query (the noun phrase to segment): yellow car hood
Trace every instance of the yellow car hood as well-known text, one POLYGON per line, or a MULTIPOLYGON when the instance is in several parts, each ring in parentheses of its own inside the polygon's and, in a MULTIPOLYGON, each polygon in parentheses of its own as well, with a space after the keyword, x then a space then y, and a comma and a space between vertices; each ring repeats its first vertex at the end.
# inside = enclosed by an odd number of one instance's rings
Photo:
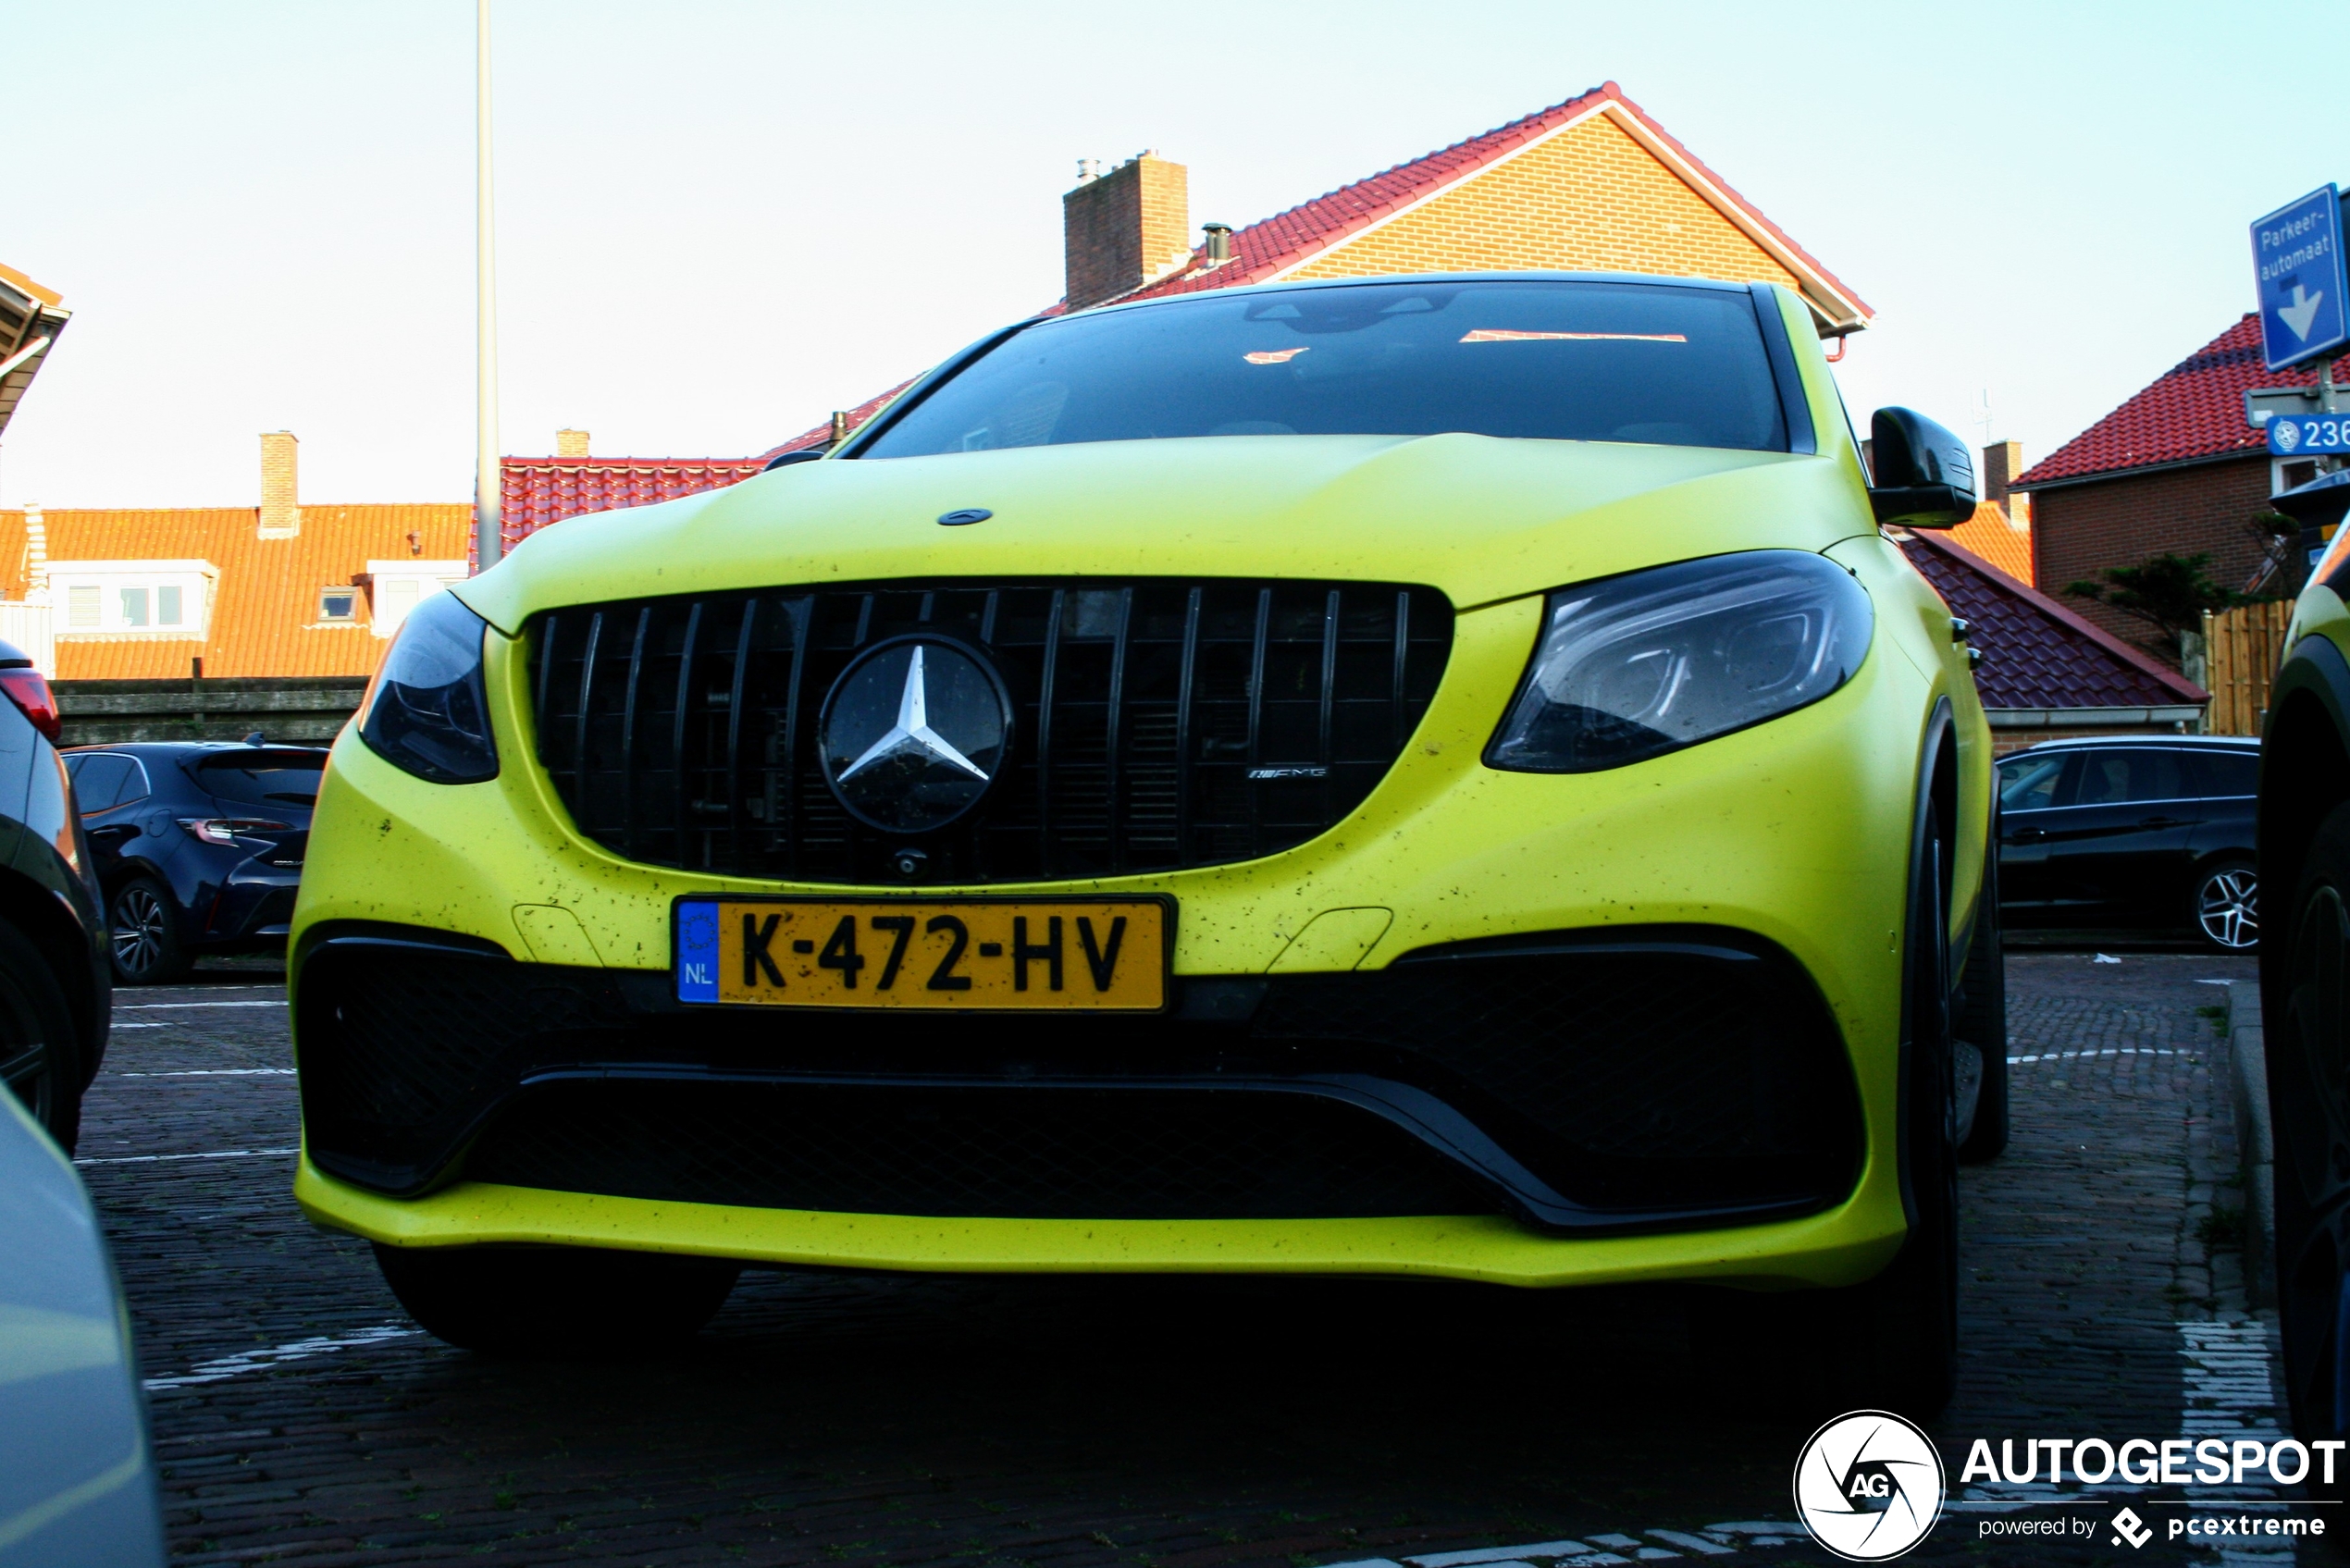
POLYGON ((1502 438, 1449 433, 1431 437, 1237 437, 1098 443, 891 460, 824 461, 793 465, 724 489, 662 504, 570 519, 536 534, 493 570, 457 586, 463 600, 509 635, 539 610, 640 597, 916 577, 1161 576, 1349 578, 1433 585, 1461 609, 1661 562, 1757 547, 1818 549, 1872 527, 1857 464, 1830 458, 1681 447, 1502 438), (940 513, 974 507, 995 514, 977 525, 940 526, 940 513))

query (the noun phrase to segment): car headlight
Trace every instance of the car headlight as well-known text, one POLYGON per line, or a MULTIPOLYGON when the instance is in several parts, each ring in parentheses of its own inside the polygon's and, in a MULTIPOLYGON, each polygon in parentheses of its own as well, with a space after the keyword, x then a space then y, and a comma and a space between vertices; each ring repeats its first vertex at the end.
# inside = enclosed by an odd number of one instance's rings
POLYGON ((496 777, 500 763, 488 715, 483 663, 487 623, 449 591, 424 599, 406 615, 373 687, 360 730, 361 739, 388 761, 421 778, 444 784, 480 782, 496 777))
POLYGON ((1485 763, 1498 770, 1553 772, 1594 772, 1642 760, 1772 719, 1828 696, 1857 673, 1873 636, 1873 607, 1851 574, 1821 556, 1795 550, 1757 550, 1689 562, 1564 588, 1548 596, 1544 630, 1516 699, 1486 751, 1485 763))

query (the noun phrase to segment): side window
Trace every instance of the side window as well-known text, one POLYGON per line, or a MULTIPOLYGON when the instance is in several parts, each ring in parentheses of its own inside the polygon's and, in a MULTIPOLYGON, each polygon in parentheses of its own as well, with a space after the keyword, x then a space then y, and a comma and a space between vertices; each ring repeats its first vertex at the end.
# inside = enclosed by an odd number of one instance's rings
POLYGON ((2059 799, 2058 789, 2068 756, 2063 753, 2012 759, 1999 765, 1999 794, 2002 809, 2008 811, 2035 810, 2053 807, 2059 799))
POLYGON ((131 759, 119 754, 102 753, 88 756, 75 779, 76 796, 80 813, 86 816, 101 812, 118 804, 131 766, 131 759))
POLYGON ((2205 796, 2216 797, 2253 796, 2257 795, 2259 759, 2256 752, 2215 748, 2198 754, 2197 759, 2203 778, 2205 796))
POLYGON ((2134 747, 2086 753, 2072 803, 2078 806, 2137 803, 2189 798, 2192 795, 2183 759, 2179 752, 2149 747, 2134 747))
POLYGON ((124 756, 121 759, 128 765, 121 789, 115 802, 116 807, 126 806, 145 799, 153 793, 149 777, 142 762, 136 756, 124 756))

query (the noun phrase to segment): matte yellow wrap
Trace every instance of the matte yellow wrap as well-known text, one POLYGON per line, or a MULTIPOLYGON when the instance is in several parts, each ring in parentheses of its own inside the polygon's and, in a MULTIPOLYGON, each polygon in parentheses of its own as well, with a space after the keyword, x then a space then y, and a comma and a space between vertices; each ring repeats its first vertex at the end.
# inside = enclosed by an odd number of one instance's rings
POLYGON ((434 785, 390 766, 346 729, 322 784, 294 929, 295 948, 322 921, 380 920, 483 938, 526 959, 543 945, 614 969, 667 969, 672 898, 691 892, 847 892, 627 864, 575 832, 533 753, 521 628, 540 609, 649 594, 943 575, 1339 576, 1433 585, 1458 607, 1453 651, 1432 707, 1397 764, 1354 816, 1319 839, 1261 860, 1185 871, 1049 884, 1053 892, 1160 892, 1176 899, 1178 976, 1379 967, 1428 945, 1530 931, 1679 922, 1736 927, 1780 944, 1811 972, 1845 1033, 1868 1126, 1864 1171, 1848 1202, 1804 1219, 1680 1235, 1563 1240, 1491 1217, 1237 1222, 946 1219, 724 1208, 465 1184, 415 1201, 389 1200, 303 1166, 296 1192, 317 1222, 403 1247, 524 1240, 699 1253, 773 1262, 919 1269, 1224 1269, 1443 1275, 1529 1285, 1708 1277, 1750 1285, 1850 1283, 1884 1266, 1904 1232, 1893 1148, 1904 914, 1921 745, 1940 702, 1955 718, 1960 772, 1955 929, 1970 920, 1986 846, 1991 740, 1946 607, 1874 525, 1848 425, 1800 302, 1780 290, 1823 450, 1816 455, 1481 438, 1243 438, 1132 442, 794 466, 704 497, 563 523, 454 591, 492 623, 487 664, 501 772, 482 784, 434 785), (1629 767, 1569 776, 1499 772, 1479 760, 1528 661, 1548 588, 1641 567, 1757 547, 1822 551, 1854 574, 1875 602, 1874 640, 1857 677, 1825 700, 1754 727, 1629 767), (996 513, 983 527, 938 528, 939 512, 976 505, 996 513))

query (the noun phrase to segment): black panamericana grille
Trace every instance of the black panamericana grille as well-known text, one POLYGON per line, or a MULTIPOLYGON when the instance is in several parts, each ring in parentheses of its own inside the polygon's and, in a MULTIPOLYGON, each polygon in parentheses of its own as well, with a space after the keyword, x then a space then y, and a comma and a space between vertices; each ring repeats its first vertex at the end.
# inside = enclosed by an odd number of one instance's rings
POLYGON ((530 648, 538 758, 581 833, 631 861, 818 883, 897 882, 897 850, 923 850, 921 881, 973 883, 1102 875, 1228 863, 1276 852, 1321 834, 1361 803, 1392 764, 1431 701, 1451 648, 1452 608, 1437 591, 1391 584, 1156 580, 894 585, 625 601, 544 612, 531 623, 530 648), (858 649, 886 636, 926 629, 985 647, 1004 674, 1017 708, 1008 770, 971 818, 919 840, 871 832, 840 810, 819 772, 813 734, 826 690, 858 649))

